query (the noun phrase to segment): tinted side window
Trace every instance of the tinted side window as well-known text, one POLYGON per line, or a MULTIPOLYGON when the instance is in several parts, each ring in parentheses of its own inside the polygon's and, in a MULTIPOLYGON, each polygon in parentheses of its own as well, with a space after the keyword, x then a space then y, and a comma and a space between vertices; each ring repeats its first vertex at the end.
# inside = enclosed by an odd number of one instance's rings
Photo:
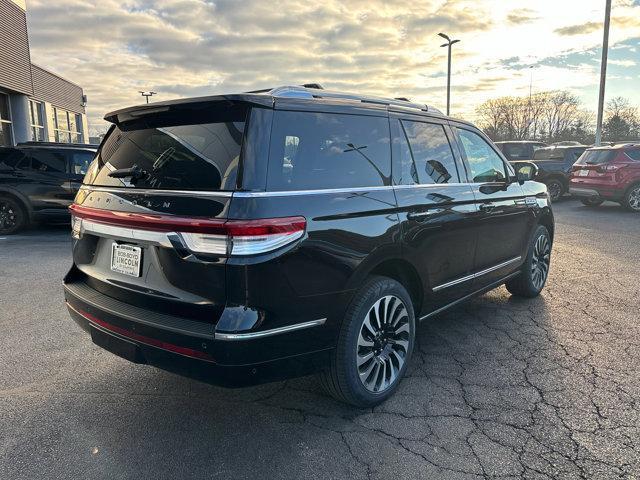
POLYGON ((0 170, 4 170, 18 168, 22 165, 28 163, 28 157, 20 150, 12 148, 0 148, 0 170))
POLYGON ((411 161, 404 159, 400 162, 403 168, 409 167, 409 171, 401 173, 403 179, 410 179, 415 183, 425 184, 440 183, 454 183, 459 181, 458 174, 450 145, 442 125, 402 120, 401 122, 402 130, 408 139, 409 153, 411 161), (418 181, 416 183, 414 172, 416 172, 418 181))
POLYGON ((508 144, 503 146, 502 151, 504 152, 508 159, 513 160, 530 159, 530 147, 526 144, 508 144))
POLYGON ((275 111, 271 137, 267 188, 271 191, 363 187, 390 185, 390 144, 388 119, 384 117, 307 112, 275 111))
POLYGON ((31 170, 49 173, 64 173, 66 170, 66 160, 64 152, 47 149, 30 149, 31 159, 31 170))
POLYGON ((471 180, 474 182, 501 182, 506 180, 505 166, 502 160, 492 148, 480 135, 468 130, 457 128, 469 165, 471 180))
POLYGON ((71 173, 78 175, 85 175, 87 171, 90 164, 95 156, 95 154, 88 152, 71 152, 70 155, 71 173))
POLYGON ((638 150, 626 150, 625 152, 628 157, 635 161, 640 161, 640 149, 636 149, 638 150))

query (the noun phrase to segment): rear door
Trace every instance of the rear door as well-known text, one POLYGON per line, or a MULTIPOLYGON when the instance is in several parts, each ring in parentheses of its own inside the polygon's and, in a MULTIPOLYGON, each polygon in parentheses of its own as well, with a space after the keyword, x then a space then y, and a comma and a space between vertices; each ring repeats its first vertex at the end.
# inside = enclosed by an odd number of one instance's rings
POLYGON ((63 216, 68 214, 66 209, 73 202, 73 196, 68 188, 68 182, 66 162, 66 157, 63 151, 53 148, 36 148, 23 149, 29 158, 28 162, 21 162, 18 168, 23 187, 21 191, 28 196, 35 212, 42 215, 63 216))
POLYGON ((471 287, 471 282, 464 280, 472 271, 477 238, 473 218, 476 211, 472 189, 469 184, 461 182, 462 166, 456 159, 451 143, 451 135, 448 125, 438 120, 415 116, 393 114, 391 118, 393 141, 394 182, 403 234, 403 252, 408 261, 415 266, 425 282, 425 302, 423 313, 431 312, 465 295, 471 287))
POLYGON ((113 298, 148 309, 216 323, 226 299, 225 267, 226 261, 226 240, 216 234, 227 215, 237 177, 248 106, 229 103, 222 105, 186 105, 157 114, 152 113, 119 125, 110 131, 85 177, 85 184, 78 193, 73 207, 75 244, 74 253, 75 274, 71 278, 113 298), (126 175, 133 168, 135 175, 126 175))
POLYGON ((474 288, 482 288, 493 283, 512 271, 524 260, 531 220, 523 189, 519 183, 513 181, 514 172, 491 145, 488 139, 475 129, 457 125, 454 129, 464 158, 469 180, 478 208, 476 216, 478 238, 474 266, 474 288))

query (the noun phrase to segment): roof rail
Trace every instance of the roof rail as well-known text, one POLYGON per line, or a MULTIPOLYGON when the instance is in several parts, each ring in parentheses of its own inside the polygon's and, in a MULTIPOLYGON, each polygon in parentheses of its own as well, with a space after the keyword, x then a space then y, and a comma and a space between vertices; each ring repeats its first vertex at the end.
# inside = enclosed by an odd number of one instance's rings
MULTIPOLYGON (((319 89, 323 89, 322 85, 318 83, 307 83, 302 85, 291 87, 293 88, 295 87, 300 88, 319 89)), ((247 93, 268 93, 279 88, 283 88, 281 87, 270 87, 272 88, 268 88, 255 90, 244 92, 247 93)))
MULTIPOLYGON (((285 86, 277 87, 268 91, 252 92, 255 93, 268 93, 274 97, 287 98, 304 98, 308 99, 321 98, 328 98, 358 101, 365 103, 369 103, 410 108, 442 114, 438 109, 422 104, 411 102, 404 98, 389 98, 365 95, 359 95, 350 93, 320 89, 314 87, 302 86, 290 86, 285 86)), ((307 84, 311 86, 316 84, 307 84)))

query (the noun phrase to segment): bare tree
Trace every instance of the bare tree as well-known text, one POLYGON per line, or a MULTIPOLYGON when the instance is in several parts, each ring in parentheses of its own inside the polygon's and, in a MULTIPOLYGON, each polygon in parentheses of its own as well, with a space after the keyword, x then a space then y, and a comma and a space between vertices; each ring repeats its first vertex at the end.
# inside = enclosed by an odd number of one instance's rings
POLYGON ((616 97, 607 102, 605 114, 605 120, 603 126, 603 136, 605 140, 616 142, 616 141, 637 140, 640 138, 640 114, 637 107, 633 107, 630 103, 628 99, 621 97, 616 97))
POLYGON ((477 108, 478 122, 491 138, 495 140, 515 140, 532 139, 553 142, 563 140, 575 140, 592 143, 593 133, 593 114, 581 108, 581 104, 577 96, 567 91, 550 91, 536 94, 530 97, 502 97, 488 100, 477 108))

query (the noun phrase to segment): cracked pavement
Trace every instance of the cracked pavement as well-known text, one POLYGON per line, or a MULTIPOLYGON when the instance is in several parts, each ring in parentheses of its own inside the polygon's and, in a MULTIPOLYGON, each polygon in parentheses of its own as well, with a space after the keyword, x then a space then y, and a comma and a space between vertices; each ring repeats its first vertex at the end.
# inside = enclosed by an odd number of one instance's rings
POLYGON ((94 346, 70 319, 63 305, 60 281, 71 262, 66 228, 50 228, 0 240, 0 366, 0 478, 189 478, 378 479, 401 478, 440 479, 513 478, 536 479, 640 479, 640 217, 609 203, 592 210, 571 199, 555 204, 556 234, 549 281, 541 297, 531 300, 514 299, 502 287, 420 325, 413 362, 395 397, 373 410, 361 410, 340 404, 321 393, 313 377, 231 391, 206 385, 148 367, 131 364, 94 346))

